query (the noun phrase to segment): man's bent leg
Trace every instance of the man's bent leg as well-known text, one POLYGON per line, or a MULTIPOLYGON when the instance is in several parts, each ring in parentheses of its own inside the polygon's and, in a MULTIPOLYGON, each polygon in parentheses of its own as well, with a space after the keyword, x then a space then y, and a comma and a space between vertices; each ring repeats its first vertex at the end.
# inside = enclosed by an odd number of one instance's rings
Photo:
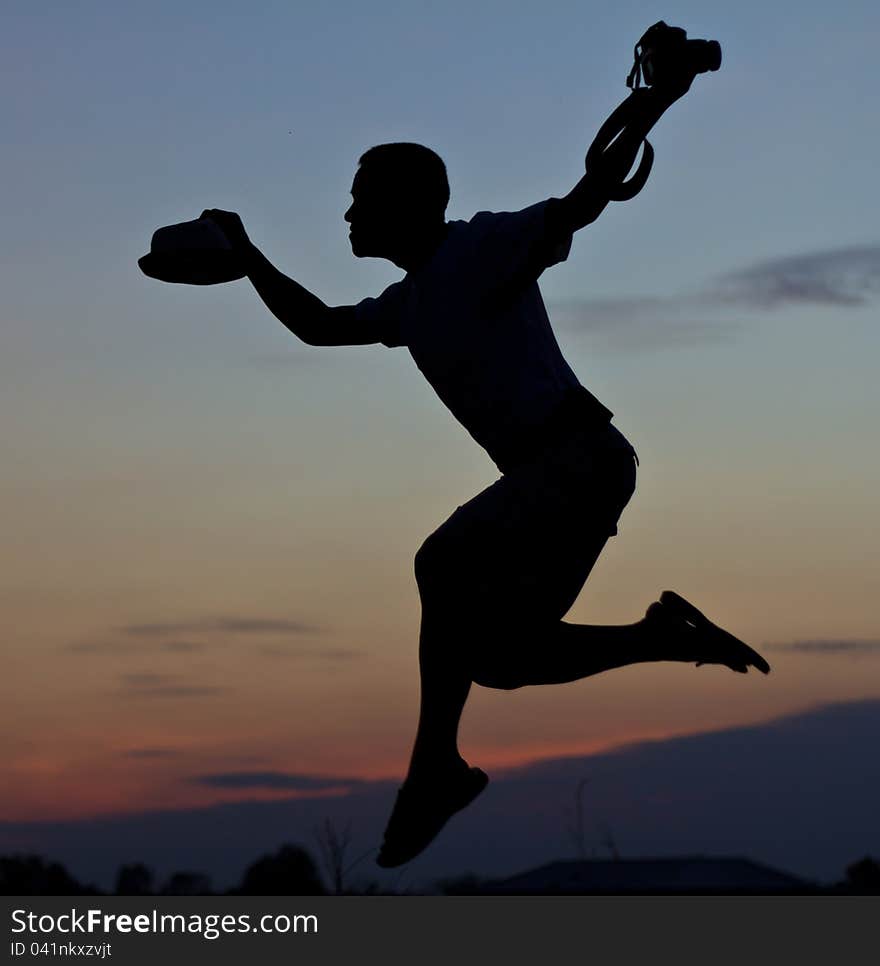
POLYGON ((652 603, 641 621, 628 625, 603 626, 574 624, 560 621, 550 626, 496 625, 484 633, 480 639, 489 643, 474 672, 474 681, 482 686, 507 690, 530 685, 567 683, 613 669, 640 663, 667 661, 699 664, 719 664, 744 674, 751 665, 766 674, 770 665, 753 649, 706 619, 677 595, 666 591, 658 602, 652 603), (497 654, 498 649, 505 651, 503 657, 497 654))
POLYGON ((496 626, 484 638, 485 644, 473 672, 473 682, 488 688, 511 690, 524 686, 567 683, 613 669, 644 662, 675 659, 663 655, 664 648, 644 621, 626 625, 577 625, 560 621, 550 625, 526 627, 496 626))

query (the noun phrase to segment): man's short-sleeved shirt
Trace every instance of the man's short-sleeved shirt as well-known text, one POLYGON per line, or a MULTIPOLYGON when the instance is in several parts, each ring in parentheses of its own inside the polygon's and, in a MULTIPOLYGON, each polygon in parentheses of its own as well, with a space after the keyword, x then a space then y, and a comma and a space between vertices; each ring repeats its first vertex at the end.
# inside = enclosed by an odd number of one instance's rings
POLYGON ((547 239, 546 212, 553 198, 515 212, 480 212, 468 221, 449 221, 446 237, 428 262, 387 288, 378 298, 366 298, 355 306, 359 319, 381 329, 385 346, 406 346, 423 374, 453 414, 499 465, 529 433, 542 424, 568 391, 580 384, 561 354, 536 280, 545 268, 567 259, 572 239, 547 239))

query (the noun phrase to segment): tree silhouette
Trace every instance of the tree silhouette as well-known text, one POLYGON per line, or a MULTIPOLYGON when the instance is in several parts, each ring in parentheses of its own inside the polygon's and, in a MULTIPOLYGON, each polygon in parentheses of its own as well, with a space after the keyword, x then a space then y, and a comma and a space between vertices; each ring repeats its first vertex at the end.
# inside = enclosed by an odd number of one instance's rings
POLYGON ((120 866, 117 875, 115 889, 115 895, 148 895, 153 893, 153 873, 143 862, 120 866))
POLYGON ((866 856, 860 860, 848 866, 846 870, 846 884, 852 888, 861 891, 880 892, 880 864, 870 856, 866 856))
POLYGON ((208 895, 213 894, 211 888, 209 877, 201 873, 193 872, 175 872, 161 889, 161 894, 166 895, 185 896, 208 895))
POLYGON ((96 894, 97 890, 91 886, 83 886, 70 876, 65 868, 57 862, 49 862, 41 857, 33 855, 16 855, 0 857, 0 893, 7 895, 63 895, 96 894))
MULTIPOLYGON (((574 795, 574 808, 566 811, 570 818, 570 823, 567 830, 570 838, 575 847, 577 857, 583 860, 588 859, 586 840, 586 826, 584 814, 584 792, 591 779, 584 777, 577 783, 574 795)), ((620 855, 612 831, 607 824, 596 822, 597 826, 601 835, 602 844, 607 848, 612 858, 619 859, 620 855)))
POLYGON ((347 856, 352 840, 350 821, 340 832, 330 818, 325 818, 324 822, 314 832, 324 868, 329 877, 333 892, 339 896, 346 892, 345 883, 347 876, 360 862, 374 851, 372 847, 353 860, 348 860, 347 856))
POLYGON ((245 871, 238 893, 254 895, 326 895, 326 890, 320 880, 315 863, 310 854, 302 847, 295 845, 283 845, 275 854, 262 856, 245 871))

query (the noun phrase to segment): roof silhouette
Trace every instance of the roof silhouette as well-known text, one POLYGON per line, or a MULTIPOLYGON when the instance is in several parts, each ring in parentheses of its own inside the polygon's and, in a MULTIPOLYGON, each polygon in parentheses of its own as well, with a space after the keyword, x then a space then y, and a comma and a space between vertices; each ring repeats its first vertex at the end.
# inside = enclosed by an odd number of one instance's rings
POLYGON ((717 893, 810 892, 816 888, 813 883, 746 858, 734 857, 719 858, 693 856, 689 857, 558 861, 503 879, 483 883, 477 891, 493 894, 685 893, 717 893))

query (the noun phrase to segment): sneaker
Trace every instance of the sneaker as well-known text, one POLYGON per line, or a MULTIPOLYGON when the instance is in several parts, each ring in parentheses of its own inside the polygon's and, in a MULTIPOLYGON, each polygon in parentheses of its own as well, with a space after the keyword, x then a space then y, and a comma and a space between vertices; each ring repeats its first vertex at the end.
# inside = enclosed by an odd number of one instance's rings
POLYGON ((389 868, 401 865, 416 857, 431 843, 451 817, 474 801, 488 784, 489 778, 480 768, 469 768, 453 781, 440 782, 408 781, 401 786, 390 818, 385 831, 384 841, 376 861, 380 867, 389 868))
POLYGON ((740 673, 746 673, 749 665, 768 675, 771 666, 761 655, 742 641, 713 623, 695 607, 682 597, 673 591, 664 591, 660 597, 660 603, 666 612, 683 620, 698 633, 693 645, 700 656, 696 664, 715 663, 722 664, 740 673))

